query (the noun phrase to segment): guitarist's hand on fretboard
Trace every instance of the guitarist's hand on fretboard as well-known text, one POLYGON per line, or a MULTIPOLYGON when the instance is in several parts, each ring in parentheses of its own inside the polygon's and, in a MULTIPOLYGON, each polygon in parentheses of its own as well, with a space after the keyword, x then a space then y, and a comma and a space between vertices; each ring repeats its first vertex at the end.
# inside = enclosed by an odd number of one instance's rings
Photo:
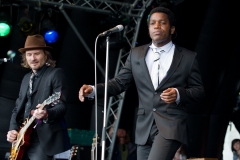
POLYGON ((15 139, 16 140, 18 133, 16 130, 10 130, 12 131, 8 131, 7 137, 7 141, 12 143, 15 139))
POLYGON ((35 107, 38 109, 34 110, 33 115, 36 119, 46 119, 46 118, 48 115, 47 111, 44 107, 44 109, 39 108, 42 107, 42 104, 39 104, 35 107))

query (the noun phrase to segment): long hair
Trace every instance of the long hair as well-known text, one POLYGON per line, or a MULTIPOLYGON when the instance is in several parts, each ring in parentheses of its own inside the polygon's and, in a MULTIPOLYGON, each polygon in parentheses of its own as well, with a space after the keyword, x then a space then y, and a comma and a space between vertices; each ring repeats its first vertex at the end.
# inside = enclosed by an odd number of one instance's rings
MULTIPOLYGON (((45 63, 49 66, 54 67, 56 66, 56 61, 52 60, 52 58, 50 52, 46 51, 48 50, 43 50, 44 53, 47 58, 45 63)), ((27 62, 26 57, 26 52, 21 54, 22 61, 21 66, 25 67, 26 68, 30 68, 30 67, 27 62)))

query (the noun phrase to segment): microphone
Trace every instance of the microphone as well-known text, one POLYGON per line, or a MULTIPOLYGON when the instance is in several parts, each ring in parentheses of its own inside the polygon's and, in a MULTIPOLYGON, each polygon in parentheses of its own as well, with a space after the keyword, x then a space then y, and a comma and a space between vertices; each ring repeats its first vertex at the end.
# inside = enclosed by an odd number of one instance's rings
POLYGON ((108 30, 104 32, 99 34, 100 37, 105 36, 107 36, 115 32, 119 32, 123 30, 124 29, 123 25, 117 25, 117 26, 108 30))
POLYGON ((8 60, 7 58, 2 58, 1 60, 0 58, 0 63, 5 62, 9 61, 8 60))
POLYGON ((13 58, 8 58, 10 59, 5 58, 1 58, 3 59, 0 59, 0 64, 4 63, 2 62, 13 61, 13 58))

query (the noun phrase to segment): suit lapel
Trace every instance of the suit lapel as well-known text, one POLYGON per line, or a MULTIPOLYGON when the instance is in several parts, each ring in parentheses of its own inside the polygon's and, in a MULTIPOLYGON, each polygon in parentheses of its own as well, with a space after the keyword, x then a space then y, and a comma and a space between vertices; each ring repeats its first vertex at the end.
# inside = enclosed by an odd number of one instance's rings
POLYGON ((182 54, 178 48, 177 47, 176 45, 173 57, 172 63, 165 77, 161 82, 157 88, 158 89, 162 87, 167 81, 175 71, 177 68, 182 58, 182 54))
POLYGON ((148 51, 149 47, 150 44, 146 44, 148 45, 144 45, 142 48, 142 50, 140 50, 139 59, 140 66, 143 74, 146 79, 146 83, 149 84, 152 84, 152 85, 151 85, 153 90, 155 90, 153 84, 152 83, 152 81, 150 75, 145 59, 146 55, 148 51))
POLYGON ((31 74, 30 72, 25 78, 23 82, 22 93, 26 94, 24 96, 28 95, 26 93, 28 92, 29 86, 29 82, 31 74))
POLYGON ((35 96, 39 98, 37 99, 35 98, 33 102, 33 103, 35 106, 40 102, 38 101, 43 99, 43 92, 45 88, 45 87, 42 86, 47 86, 47 80, 45 80, 49 77, 50 71, 52 71, 53 68, 51 67, 46 67, 43 71, 41 78, 38 83, 37 88, 36 86, 37 90, 35 91, 38 91, 35 96))

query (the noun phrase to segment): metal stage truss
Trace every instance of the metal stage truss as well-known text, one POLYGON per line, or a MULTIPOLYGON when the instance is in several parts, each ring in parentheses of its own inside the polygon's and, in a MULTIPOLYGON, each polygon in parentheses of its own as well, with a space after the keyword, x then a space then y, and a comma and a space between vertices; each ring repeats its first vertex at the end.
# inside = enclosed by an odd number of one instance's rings
MULTIPOLYGON (((153 2, 153 0, 132 0, 132 3, 126 2, 113 1, 103 0, 44 0, 16 0, 12 3, 23 2, 24 4, 29 3, 36 3, 40 6, 46 5, 49 6, 58 7, 63 14, 85 48, 94 61, 94 55, 89 48, 68 16, 64 10, 65 9, 79 9, 87 11, 96 12, 103 14, 109 14, 113 12, 122 12, 120 13, 129 19, 131 25, 124 26, 123 36, 126 40, 128 45, 129 45, 129 49, 135 47, 137 38, 139 33, 140 24, 145 11, 153 2)), ((123 104, 125 96, 125 91, 117 96, 110 97, 108 103, 106 119, 106 130, 105 134, 106 138, 106 150, 105 148, 106 156, 105 160, 111 160, 116 138, 116 133, 119 123, 121 115, 122 109, 123 104), (113 133, 111 137, 107 131, 114 125, 113 133)), ((119 49, 119 54, 118 61, 116 66, 115 75, 117 74, 119 70, 124 64, 125 60, 129 53, 123 49, 119 49)), ((104 71, 101 66, 97 62, 97 66, 100 71, 104 76, 104 71)), ((93 160, 95 157, 92 156, 93 160)))

